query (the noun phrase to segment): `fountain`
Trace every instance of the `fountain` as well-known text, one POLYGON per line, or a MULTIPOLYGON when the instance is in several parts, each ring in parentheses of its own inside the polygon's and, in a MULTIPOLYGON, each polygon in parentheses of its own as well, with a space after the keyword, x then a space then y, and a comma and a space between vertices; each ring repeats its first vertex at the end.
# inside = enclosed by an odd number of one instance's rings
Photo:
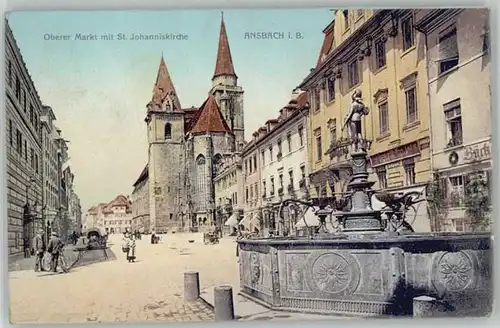
POLYGON ((413 315, 414 298, 425 296, 435 300, 432 310, 440 315, 463 316, 477 316, 492 313, 492 267, 491 235, 487 233, 415 233, 406 219, 406 213, 411 206, 424 200, 415 192, 399 195, 372 191, 373 182, 368 181, 366 150, 370 148, 370 142, 362 138, 360 116, 368 114, 368 109, 360 102, 361 93, 357 91, 353 96, 353 104, 345 126, 349 123, 353 150, 351 154, 352 176, 349 186, 350 194, 345 198, 316 198, 311 201, 289 200, 282 203, 281 209, 291 204, 304 206, 304 214, 310 207, 319 218, 321 227, 307 237, 279 237, 249 240, 239 240, 240 276, 240 294, 264 306, 276 310, 329 314, 340 314, 360 316, 413 315), (387 205, 382 210, 374 210, 371 205, 371 195, 387 205), (327 217, 337 222, 335 231, 327 228, 327 217), (352 205, 349 211, 344 211, 348 202, 352 205))

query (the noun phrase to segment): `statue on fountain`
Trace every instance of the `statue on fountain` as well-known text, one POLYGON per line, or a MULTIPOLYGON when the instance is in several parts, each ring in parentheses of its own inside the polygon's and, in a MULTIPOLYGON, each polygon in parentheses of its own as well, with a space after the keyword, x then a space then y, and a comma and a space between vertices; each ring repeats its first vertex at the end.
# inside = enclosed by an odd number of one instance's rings
POLYGON ((369 111, 368 107, 365 106, 362 100, 362 94, 361 90, 356 90, 352 96, 352 101, 351 105, 350 110, 345 120, 345 122, 342 128, 342 132, 347 125, 349 128, 349 132, 352 144, 354 145, 354 149, 355 151, 359 150, 360 143, 363 150, 366 152, 365 145, 361 144, 363 139, 362 136, 361 119, 363 115, 368 115, 369 111))

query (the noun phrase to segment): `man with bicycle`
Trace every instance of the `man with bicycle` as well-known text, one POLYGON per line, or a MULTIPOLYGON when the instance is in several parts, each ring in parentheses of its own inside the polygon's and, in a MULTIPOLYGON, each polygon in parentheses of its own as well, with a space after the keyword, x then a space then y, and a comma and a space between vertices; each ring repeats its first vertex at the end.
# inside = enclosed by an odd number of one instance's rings
POLYGON ((63 271, 63 272, 67 272, 67 270, 63 252, 64 243, 62 241, 58 236, 58 234, 54 231, 50 240, 48 246, 48 251, 51 255, 51 268, 52 272, 57 272, 57 267, 59 262, 59 258, 61 261, 60 266, 63 271))

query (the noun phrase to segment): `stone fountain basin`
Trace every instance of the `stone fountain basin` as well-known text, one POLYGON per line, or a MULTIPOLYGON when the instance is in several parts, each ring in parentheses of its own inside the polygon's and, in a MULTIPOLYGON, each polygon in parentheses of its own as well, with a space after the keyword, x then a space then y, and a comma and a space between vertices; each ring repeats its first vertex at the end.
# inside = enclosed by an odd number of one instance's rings
POLYGON ((348 235, 324 236, 320 239, 294 238, 246 240, 238 240, 240 264, 240 294, 274 310, 280 310, 330 314, 341 314, 361 316, 412 315, 413 298, 424 295, 438 298, 444 315, 480 316, 492 312, 492 235, 487 233, 480 234, 435 233, 394 236, 378 234, 360 236, 348 235))

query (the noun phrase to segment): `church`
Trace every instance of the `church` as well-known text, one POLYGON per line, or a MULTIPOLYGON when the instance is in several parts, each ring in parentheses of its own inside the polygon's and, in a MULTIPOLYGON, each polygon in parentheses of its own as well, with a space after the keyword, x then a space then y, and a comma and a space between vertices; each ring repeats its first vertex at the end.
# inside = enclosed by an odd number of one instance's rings
POLYGON ((211 88, 206 99, 200 107, 183 108, 163 56, 161 59, 151 101, 146 106, 147 112, 145 120, 148 134, 148 163, 135 183, 131 199, 133 216, 132 229, 147 232, 155 231, 160 233, 169 230, 183 230, 204 225, 213 225, 215 218, 214 184, 213 180, 217 173, 218 166, 225 158, 242 149, 245 143, 244 134, 243 89, 238 85, 229 45, 223 16, 221 22, 217 55, 211 88))

